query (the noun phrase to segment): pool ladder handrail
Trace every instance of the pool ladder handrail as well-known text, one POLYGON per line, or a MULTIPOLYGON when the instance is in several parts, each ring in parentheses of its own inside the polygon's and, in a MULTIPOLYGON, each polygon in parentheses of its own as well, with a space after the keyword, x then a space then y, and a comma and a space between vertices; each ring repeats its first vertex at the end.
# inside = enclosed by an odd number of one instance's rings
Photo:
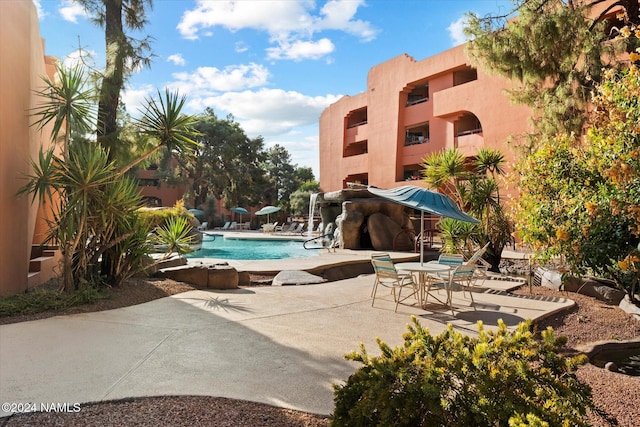
MULTIPOLYGON (((311 250, 315 248, 308 248, 306 244, 317 240, 320 239, 330 238, 331 239, 331 243, 329 245, 330 248, 332 244, 334 236, 333 233, 330 233, 322 235, 316 236, 303 242, 303 248, 307 250, 311 250)), ((323 243, 322 248, 326 247, 323 243)))

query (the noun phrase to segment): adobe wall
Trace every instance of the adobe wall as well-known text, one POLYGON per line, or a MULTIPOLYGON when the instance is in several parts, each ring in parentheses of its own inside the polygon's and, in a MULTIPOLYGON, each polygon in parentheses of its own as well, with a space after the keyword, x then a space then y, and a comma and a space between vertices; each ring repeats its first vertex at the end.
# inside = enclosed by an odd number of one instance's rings
POLYGON ((41 77, 47 74, 43 43, 40 36, 37 13, 32 1, 4 0, 0 3, 0 203, 2 207, 0 211, 0 297, 23 291, 28 287, 28 271, 30 252, 37 220, 38 204, 31 204, 31 197, 19 197, 15 195, 25 183, 24 177, 30 173, 29 159, 36 157, 41 144, 49 144, 50 127, 42 134, 30 126, 29 111, 36 106, 36 96, 33 91, 42 86, 41 77))

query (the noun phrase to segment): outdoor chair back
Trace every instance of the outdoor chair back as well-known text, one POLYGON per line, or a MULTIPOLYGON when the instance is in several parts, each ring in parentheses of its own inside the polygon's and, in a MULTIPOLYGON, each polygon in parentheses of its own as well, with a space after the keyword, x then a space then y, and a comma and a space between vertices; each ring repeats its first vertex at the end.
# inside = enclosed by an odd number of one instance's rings
POLYGON ((447 265, 452 266, 458 266, 463 264, 464 262, 464 258, 463 256, 459 254, 444 253, 440 255, 438 259, 438 263, 447 265))
POLYGON ((377 291, 379 285, 390 289, 396 303, 395 310, 397 313, 398 304, 410 297, 418 295, 419 290, 415 280, 411 274, 399 274, 396 269, 390 256, 386 253, 373 253, 371 259, 375 274, 375 279, 371 295, 372 297, 372 307, 375 301, 377 291), (410 287, 412 292, 408 295, 402 298, 401 294, 404 287, 410 287), (398 293, 396 296, 396 289, 398 289, 398 293))

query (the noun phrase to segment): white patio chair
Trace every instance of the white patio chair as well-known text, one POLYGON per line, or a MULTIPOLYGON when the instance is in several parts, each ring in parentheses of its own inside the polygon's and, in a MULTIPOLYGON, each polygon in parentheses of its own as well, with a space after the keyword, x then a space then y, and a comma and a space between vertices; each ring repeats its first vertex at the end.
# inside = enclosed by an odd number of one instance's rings
POLYGON ((390 289, 396 303, 395 309, 396 313, 399 303, 413 296, 418 296, 419 290, 418 285, 411 274, 399 274, 396 269, 390 256, 385 253, 376 253, 372 255, 371 260, 375 274, 375 279, 371 295, 373 307, 379 285, 390 289), (408 295, 402 298, 401 293, 404 287, 410 287, 412 292, 408 295), (398 293, 396 296, 396 289, 398 289, 398 293))

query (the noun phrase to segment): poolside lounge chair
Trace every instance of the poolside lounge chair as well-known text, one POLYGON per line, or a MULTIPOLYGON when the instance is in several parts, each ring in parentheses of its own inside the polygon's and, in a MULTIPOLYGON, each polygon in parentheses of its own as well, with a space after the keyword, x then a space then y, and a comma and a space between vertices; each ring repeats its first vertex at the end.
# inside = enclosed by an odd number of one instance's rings
POLYGON ((202 222, 197 228, 197 230, 206 230, 208 227, 208 222, 202 222))
POLYGON ((305 226, 305 223, 300 223, 290 231, 289 234, 301 234, 305 226))
POLYGON ((475 252, 464 264, 467 265, 476 267, 476 278, 481 278, 484 282, 489 276, 487 273, 487 271, 490 266, 490 264, 482 258, 488 247, 490 243, 487 244, 475 252))
POLYGON ((285 233, 289 233, 293 231, 296 227, 297 226, 297 222, 291 222, 289 226, 285 228, 285 226, 282 227, 282 232, 285 233))
POLYGON ((229 230, 235 230, 237 227, 237 222, 233 221, 235 222, 231 222, 231 224, 229 226, 229 230))
POLYGON ((228 230, 231 223, 231 222, 227 221, 229 222, 227 222, 221 227, 216 228, 216 229, 223 230, 228 230))
POLYGON ((273 232, 275 228, 275 224, 270 223, 266 223, 261 226, 263 232, 269 233, 273 232))
POLYGON ((386 253, 373 253, 371 259, 375 274, 375 279, 371 295, 373 307, 379 285, 390 288, 396 302, 395 311, 397 311, 399 303, 413 296, 419 296, 419 287, 411 274, 399 274, 396 269, 390 256, 386 253), (406 287, 411 288, 411 293, 403 298, 401 295, 402 289, 406 287), (399 290, 396 296, 396 289, 399 290))

